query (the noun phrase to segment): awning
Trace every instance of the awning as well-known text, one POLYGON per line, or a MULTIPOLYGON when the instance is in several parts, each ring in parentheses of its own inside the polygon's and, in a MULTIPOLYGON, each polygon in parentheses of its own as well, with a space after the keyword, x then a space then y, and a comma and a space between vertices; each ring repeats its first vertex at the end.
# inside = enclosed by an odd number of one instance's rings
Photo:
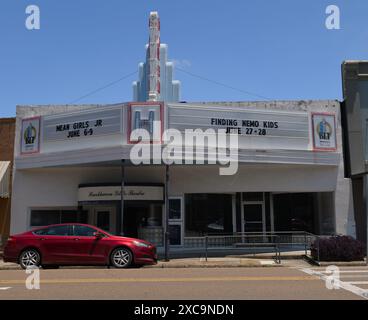
POLYGON ((10 161, 0 161, 0 198, 9 198, 10 194, 9 190, 10 182, 10 161))

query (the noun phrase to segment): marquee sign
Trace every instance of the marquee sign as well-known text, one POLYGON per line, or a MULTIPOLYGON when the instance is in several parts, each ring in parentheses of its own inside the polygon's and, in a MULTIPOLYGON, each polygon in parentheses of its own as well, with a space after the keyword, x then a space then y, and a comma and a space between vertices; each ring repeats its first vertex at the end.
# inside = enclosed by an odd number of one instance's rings
MULTIPOLYGON (((238 145, 240 149, 278 150, 337 151, 335 113, 313 113, 306 111, 272 110, 264 108, 260 108, 213 105, 197 105, 181 103, 170 103, 165 106, 162 102, 134 102, 124 105, 107 106, 73 112, 22 119, 20 155, 25 155, 40 152, 40 146, 43 153, 48 153, 87 149, 94 149, 112 147, 141 142, 152 143, 161 143, 164 126, 164 121, 168 121, 164 128, 175 129, 184 134, 191 130, 196 132, 196 137, 185 142, 188 146, 196 144, 194 139, 208 137, 221 131, 238 136, 238 145)), ((216 139, 207 139, 213 144, 216 139)))
POLYGON ((336 144, 336 132, 335 115, 327 113, 312 113, 312 129, 314 149, 317 150, 331 151, 335 151, 337 147, 336 144))
POLYGON ((195 129, 199 128, 203 130, 214 129, 216 132, 221 129, 230 134, 235 134, 239 136, 239 147, 246 149, 290 149, 307 150, 310 148, 309 137, 310 126, 309 125, 309 117, 307 112, 293 112, 277 110, 262 110, 220 106, 208 106, 204 105, 192 106, 169 105, 169 127, 183 132, 187 129, 195 129))
POLYGON ((121 108, 114 107, 109 109, 97 109, 85 111, 77 113, 76 112, 53 116, 45 116, 43 122, 43 138, 44 142, 59 141, 83 140, 88 138, 121 133, 122 123, 121 108))
POLYGON ((21 137, 21 155, 37 153, 40 151, 40 117, 32 117, 34 118, 30 118, 24 119, 22 120, 21 137))

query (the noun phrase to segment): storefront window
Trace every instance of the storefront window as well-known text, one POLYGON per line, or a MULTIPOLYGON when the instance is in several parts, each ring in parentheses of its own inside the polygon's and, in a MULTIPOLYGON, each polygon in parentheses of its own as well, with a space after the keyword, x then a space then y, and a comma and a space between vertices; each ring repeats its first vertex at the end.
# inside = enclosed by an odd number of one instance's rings
POLYGON ((187 194, 185 197, 185 237, 201 236, 207 234, 217 234, 232 233, 232 196, 225 194, 187 194))
POLYGON ((66 223, 88 223, 88 211, 68 210, 60 210, 56 209, 48 210, 41 209, 43 210, 31 210, 31 216, 30 223, 31 227, 45 226, 53 224, 66 223))
POLYGON ((163 208, 162 204, 143 203, 135 204, 131 204, 126 204, 124 212, 123 227, 124 225, 124 235, 129 237, 133 237, 143 239, 153 243, 158 246, 163 246, 163 225, 162 218, 163 208))
POLYGON ((315 193, 292 193, 290 194, 277 194, 273 195, 274 216, 275 226, 275 231, 305 231, 315 233, 315 223, 314 219, 315 213, 314 207, 315 199, 315 193))

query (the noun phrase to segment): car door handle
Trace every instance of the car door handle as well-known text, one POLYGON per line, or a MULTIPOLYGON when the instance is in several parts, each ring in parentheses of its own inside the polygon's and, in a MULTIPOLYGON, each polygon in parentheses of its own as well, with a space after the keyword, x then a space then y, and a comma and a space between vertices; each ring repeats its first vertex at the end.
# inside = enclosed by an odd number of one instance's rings
POLYGON ((81 239, 77 238, 74 238, 75 241, 79 241, 81 239))
POLYGON ((46 240, 46 238, 41 238, 38 240, 42 241, 46 240))

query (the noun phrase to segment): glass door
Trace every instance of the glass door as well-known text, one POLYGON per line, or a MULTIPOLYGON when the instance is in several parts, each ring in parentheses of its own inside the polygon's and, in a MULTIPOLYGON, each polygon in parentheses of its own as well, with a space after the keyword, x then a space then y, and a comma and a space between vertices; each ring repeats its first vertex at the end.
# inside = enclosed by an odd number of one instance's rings
POLYGON ((243 232, 264 232, 265 230, 264 215, 264 206, 263 202, 259 203, 244 203, 243 206, 243 232))
POLYGON ((111 207, 102 207, 98 208, 95 208, 93 214, 91 223, 97 227, 101 229, 110 233, 114 233, 116 227, 115 222, 115 208, 111 207))

